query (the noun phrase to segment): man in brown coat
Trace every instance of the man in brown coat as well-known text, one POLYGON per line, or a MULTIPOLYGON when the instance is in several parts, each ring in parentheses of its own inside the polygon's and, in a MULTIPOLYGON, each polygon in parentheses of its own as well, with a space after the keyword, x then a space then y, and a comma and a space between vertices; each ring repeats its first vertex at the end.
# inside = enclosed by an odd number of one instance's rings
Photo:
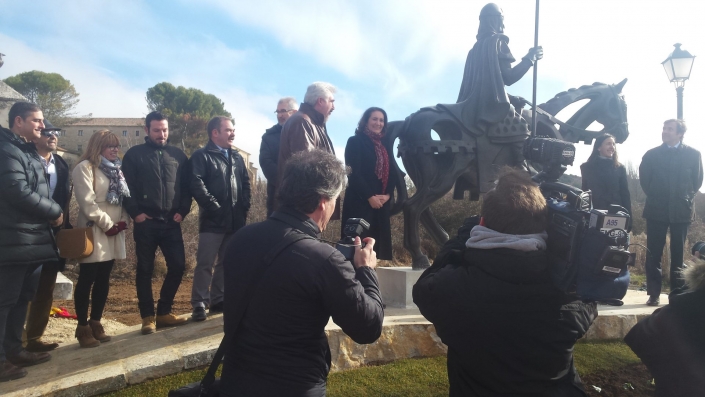
MULTIPOLYGON (((334 95, 337 90, 332 84, 324 82, 314 82, 307 89, 304 100, 298 111, 289 118, 283 126, 280 141, 278 164, 278 175, 283 175, 283 169, 288 159, 296 152, 320 149, 335 155, 333 146, 326 129, 326 121, 335 108, 334 104, 335 100, 334 95)), ((332 219, 340 219, 340 203, 339 198, 332 219)))

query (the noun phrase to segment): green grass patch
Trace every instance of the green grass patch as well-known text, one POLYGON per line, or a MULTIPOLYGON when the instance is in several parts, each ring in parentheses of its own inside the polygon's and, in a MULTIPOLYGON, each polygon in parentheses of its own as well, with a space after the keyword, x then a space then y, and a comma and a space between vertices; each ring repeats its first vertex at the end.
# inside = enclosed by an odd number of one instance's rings
MULTIPOLYGON (((446 356, 420 359, 406 359, 383 365, 366 367, 333 373, 329 376, 327 393, 329 397, 351 397, 382 396, 387 397, 448 396, 448 384, 446 368, 446 356)), ((575 364, 580 374, 585 375, 597 372, 612 371, 640 361, 627 345, 620 341, 599 341, 597 342, 581 342, 575 345, 575 364)), ((207 369, 201 369, 181 373, 146 382, 104 395, 112 397, 167 396, 168 390, 201 380, 207 369)))

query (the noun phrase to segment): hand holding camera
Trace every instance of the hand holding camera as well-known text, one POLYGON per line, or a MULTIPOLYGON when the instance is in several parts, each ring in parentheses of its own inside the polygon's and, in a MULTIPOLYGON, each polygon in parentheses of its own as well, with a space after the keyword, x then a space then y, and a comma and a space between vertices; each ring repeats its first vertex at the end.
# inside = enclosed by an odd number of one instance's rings
POLYGON ((362 240, 358 237, 355 237, 354 241, 355 245, 355 252, 353 260, 353 264, 356 269, 363 266, 367 266, 373 269, 376 267, 376 254, 373 249, 375 243, 374 239, 369 237, 362 240), (361 245, 364 241, 364 247, 361 245))

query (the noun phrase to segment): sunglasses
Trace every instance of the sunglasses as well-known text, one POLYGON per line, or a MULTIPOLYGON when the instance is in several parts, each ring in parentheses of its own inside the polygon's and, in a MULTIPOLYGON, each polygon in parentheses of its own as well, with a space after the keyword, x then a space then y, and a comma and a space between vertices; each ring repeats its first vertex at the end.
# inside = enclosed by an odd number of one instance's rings
POLYGON ((42 136, 49 137, 54 136, 58 137, 60 133, 60 131, 52 130, 42 130, 41 133, 42 136))

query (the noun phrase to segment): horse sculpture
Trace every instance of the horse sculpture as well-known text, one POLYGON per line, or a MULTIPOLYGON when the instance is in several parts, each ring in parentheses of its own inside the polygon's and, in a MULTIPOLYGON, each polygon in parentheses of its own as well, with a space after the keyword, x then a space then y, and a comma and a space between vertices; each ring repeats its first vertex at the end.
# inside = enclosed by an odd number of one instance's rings
MULTIPOLYGON (((518 136, 511 131, 512 126, 496 125, 488 134, 478 135, 464 128, 460 122, 440 106, 423 108, 401 121, 389 122, 386 138, 392 143, 399 138, 398 155, 416 188, 416 193, 409 198, 403 181, 397 188, 397 197, 392 208, 392 214, 404 212, 404 246, 412 255, 412 269, 419 270, 430 266, 429 259, 421 252, 418 228, 419 220, 437 244, 443 244, 450 238, 431 213, 430 205, 445 195, 455 186, 454 198, 463 199, 465 190, 470 190, 470 200, 478 200, 481 193, 489 191, 493 185, 496 172, 502 165, 519 166, 523 164, 522 147, 527 136, 518 136), (441 139, 436 141, 432 135, 434 131, 441 139)), ((590 145, 593 139, 605 133, 609 133, 615 136, 617 143, 622 143, 628 138, 627 107, 621 91, 627 80, 615 85, 596 83, 560 93, 546 103, 538 105, 537 127, 536 136, 546 136, 576 143, 580 141, 590 145), (561 110, 571 104, 583 100, 588 100, 569 120, 563 122, 553 117, 561 110), (586 130, 595 120, 605 127, 600 131, 590 131, 586 130)), ((531 110, 523 110, 521 123, 531 122, 531 110)), ((397 173, 403 175, 394 162, 397 173)))

